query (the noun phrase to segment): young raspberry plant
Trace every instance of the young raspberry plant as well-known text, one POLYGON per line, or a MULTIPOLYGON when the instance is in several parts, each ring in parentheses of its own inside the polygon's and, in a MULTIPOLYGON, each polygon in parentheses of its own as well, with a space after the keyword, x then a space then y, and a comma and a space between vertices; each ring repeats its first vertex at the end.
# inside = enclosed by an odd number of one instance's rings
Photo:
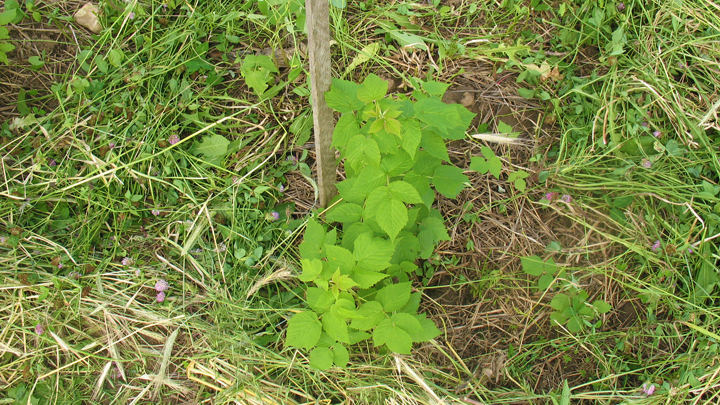
POLYGON ((372 73, 361 84, 335 79, 326 99, 329 106, 342 114, 334 130, 333 146, 339 150, 344 163, 346 179, 337 184, 339 195, 332 209, 326 213, 326 225, 314 219, 309 220, 300 249, 302 272, 298 279, 308 284, 305 294, 306 309, 289 319, 285 345, 308 351, 311 366, 320 369, 346 366, 350 358, 348 348, 369 338, 377 348, 396 353, 410 354, 414 343, 427 342, 441 334, 434 322, 418 312, 422 293, 413 290, 410 274, 416 272, 418 259, 429 259, 439 241, 450 240, 442 215, 433 206, 436 192, 453 199, 466 187, 468 180, 461 169, 451 164, 445 141, 464 138, 474 115, 461 105, 443 103, 441 98, 449 85, 436 82, 414 82, 416 88, 411 97, 405 95, 387 96, 388 83, 372 73))

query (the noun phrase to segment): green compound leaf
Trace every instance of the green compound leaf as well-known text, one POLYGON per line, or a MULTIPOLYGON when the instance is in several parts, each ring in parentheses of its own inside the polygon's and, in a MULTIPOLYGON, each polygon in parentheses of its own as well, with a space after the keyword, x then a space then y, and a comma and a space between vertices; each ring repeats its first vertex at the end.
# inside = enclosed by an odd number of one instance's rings
POLYGON ((344 345, 338 343, 332 346, 332 350, 333 354, 333 361, 338 367, 345 368, 349 361, 349 353, 347 349, 344 345))
POLYGON ((310 352, 309 360, 310 366, 316 369, 323 370, 327 370, 331 368, 334 362, 334 356, 333 352, 330 348, 324 347, 317 347, 310 352))
POLYGON ((412 185, 418 192, 421 197, 422 201, 428 209, 431 208, 435 198, 435 193, 430 187, 430 181, 427 175, 422 174, 412 170, 407 173, 404 177, 404 181, 412 185))
POLYGON ((370 288, 380 281, 384 279, 389 276, 387 274, 371 271, 367 271, 356 268, 352 273, 350 277, 356 282, 359 288, 364 289, 370 288))
POLYGON ((405 282, 403 283, 393 284, 385 287, 379 290, 376 296, 376 300, 383 306, 385 312, 392 312, 400 309, 409 301, 411 293, 411 282, 405 282))
POLYGON ((385 97, 388 89, 388 82, 382 79, 378 76, 370 73, 359 87, 357 94, 358 99, 364 103, 368 103, 379 100, 385 97))
POLYGON ((409 154, 412 159, 414 159, 420 145, 422 137, 422 133, 419 122, 413 120, 403 120, 400 135, 402 140, 401 145, 404 150, 409 154))
POLYGON ((309 311, 305 311, 297 314, 288 321, 288 325, 286 343, 289 346, 301 348, 308 350, 315 346, 320 338, 322 330, 322 326, 315 312, 309 311))
POLYGON ((440 159, 444 161, 449 162, 449 157, 445 143, 441 136, 431 131, 422 131, 422 138, 420 144, 424 151, 425 151, 434 157, 440 159))
MULTIPOLYGON (((367 222, 356 222, 346 228, 343 237, 342 244, 344 248, 350 249, 354 248, 355 242, 360 235, 368 233, 372 234, 372 229, 367 222)), ((355 251, 355 255, 357 259, 357 255, 355 251)))
POLYGON ((431 95, 439 96, 443 96, 448 88, 450 87, 450 84, 443 83, 435 81, 422 82, 422 90, 431 95))
POLYGON ((608 312, 612 309, 611 305, 610 305, 604 301, 600 300, 595 300, 597 301, 594 301, 592 305, 593 305, 598 313, 603 314, 607 313, 608 312))
POLYGON ((414 161, 406 152, 399 150, 395 154, 384 156, 382 159, 380 167, 388 176, 393 177, 401 175, 405 173, 413 167, 414 161))
POLYGON ((199 143, 195 143, 190 152, 197 156, 204 156, 204 161, 213 163, 217 165, 219 160, 226 154, 230 143, 224 136, 217 134, 214 135, 203 137, 199 143))
POLYGON ((458 125, 461 118, 454 106, 443 103, 439 98, 426 98, 419 101, 415 104, 415 116, 423 122, 438 129, 443 134, 447 134, 448 130, 458 125))
POLYGON ((322 258, 321 252, 321 248, 325 243, 325 238, 326 234, 322 225, 314 219, 308 221, 305 231, 303 242, 299 245, 299 249, 301 257, 307 259, 318 259, 322 258))
POLYGON ((376 301, 368 301, 357 310, 357 314, 362 317, 353 319, 350 326, 355 329, 365 331, 372 329, 386 317, 381 304, 376 301))
POLYGON ((323 262, 318 259, 302 259, 301 261, 303 272, 297 277, 302 281, 307 282, 311 282, 315 280, 322 272, 323 268, 323 262))
POLYGON ((241 73, 245 80, 247 85, 258 95, 262 95, 268 87, 268 83, 273 79, 272 73, 277 73, 279 72, 272 59, 266 55, 247 55, 244 60, 241 69, 241 73))
POLYGON ((379 346, 385 343, 389 349, 394 352, 407 355, 411 354, 412 344, 412 339, 408 333, 399 327, 395 326, 390 319, 385 319, 377 325, 373 333, 374 346, 379 346))
POLYGON ((431 320, 426 318, 425 314, 420 314, 415 316, 419 321, 423 328, 424 332, 422 336, 418 337, 422 339, 418 342, 423 342, 428 341, 435 338, 441 334, 441 331, 437 327, 435 323, 431 320))
POLYGON ((464 175, 462 169, 453 166, 443 165, 436 169, 433 178, 433 185, 438 192, 449 198, 456 198, 459 193, 465 188, 465 183, 469 181, 468 177, 464 175))
POLYGON ((354 192, 366 197, 378 188, 386 183, 387 179, 387 175, 380 168, 372 166, 365 166, 358 174, 353 189, 354 192))
POLYGON ((571 299, 568 295, 561 293, 557 293, 551 301, 550 306, 557 311, 562 312, 567 308, 571 308, 571 299))
POLYGON ((501 174, 502 166, 502 162, 494 153, 490 148, 483 146, 482 149, 482 153, 486 160, 481 157, 473 157, 471 160, 470 169, 477 171, 483 174, 487 173, 488 171, 495 177, 499 179, 501 174))
POLYGON ((338 149, 342 149, 346 148, 351 138, 360 133, 360 128, 356 118, 351 114, 343 114, 337 122, 333 131, 332 146, 338 149))
POLYGON ((406 313, 399 312, 394 314, 391 319, 394 325, 404 330, 412 338, 413 342, 422 342, 425 335, 425 331, 418 319, 411 315, 406 313))
POLYGON ((535 255, 527 257, 521 257, 521 263, 524 271, 528 274, 534 276, 541 276, 544 274, 554 274, 557 269, 557 266, 552 258, 551 258, 546 262, 542 260, 539 256, 535 255))
POLYGON ((349 274, 355 266, 356 264, 353 254, 348 250, 339 246, 325 244, 325 249, 327 261, 332 271, 340 270, 340 274, 349 274))
POLYGON ((345 343, 349 343, 348 330, 345 317, 341 316, 338 312, 335 304, 333 304, 327 312, 323 314, 322 321, 322 329, 335 340, 345 343))
POLYGON ((366 232, 359 235, 354 242, 354 255, 357 261, 357 267, 362 270, 371 271, 381 271, 389 267, 391 259, 395 249, 395 244, 387 240, 379 238, 373 237, 371 232, 366 232))
POLYGON ((354 170, 358 170, 365 166, 372 166, 379 167, 381 158, 381 155, 379 147, 376 141, 372 138, 361 135, 356 135, 351 138, 345 151, 346 163, 349 163, 354 170))
POLYGON ((381 228, 384 231, 390 236, 391 240, 395 239, 400 231, 404 228, 408 221, 408 209, 402 201, 394 198, 390 198, 381 202, 378 207, 375 217, 381 228))
POLYGON ((396 181, 389 184, 388 187, 391 196, 394 198, 406 203, 413 204, 423 203, 422 198, 414 187, 410 184, 404 181, 396 181))
POLYGON ((308 287, 306 293, 306 301, 308 305, 312 309, 319 314, 326 312, 332 304, 336 301, 334 295, 329 291, 324 290, 320 288, 314 287, 308 287))
POLYGON ((325 93, 325 99, 328 106, 333 109, 342 113, 351 113, 362 108, 365 104, 357 98, 357 96, 359 85, 353 82, 333 78, 330 91, 325 93))
POLYGON ((333 208, 326 214, 326 218, 328 222, 334 222, 351 223, 360 221, 363 213, 363 209, 360 205, 351 203, 340 203, 333 208))

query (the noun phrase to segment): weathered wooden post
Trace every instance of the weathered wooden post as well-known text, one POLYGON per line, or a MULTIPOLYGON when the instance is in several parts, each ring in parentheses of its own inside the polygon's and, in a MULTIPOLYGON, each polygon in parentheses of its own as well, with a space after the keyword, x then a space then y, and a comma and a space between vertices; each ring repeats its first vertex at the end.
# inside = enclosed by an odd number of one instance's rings
POLYGON ((329 90, 331 84, 329 9, 328 0, 306 0, 306 25, 308 33, 308 42, 310 65, 310 77, 316 153, 318 170, 318 178, 319 198, 321 207, 326 208, 335 194, 336 167, 334 151, 331 147, 332 135, 334 124, 332 111, 325 102, 325 92, 329 90))

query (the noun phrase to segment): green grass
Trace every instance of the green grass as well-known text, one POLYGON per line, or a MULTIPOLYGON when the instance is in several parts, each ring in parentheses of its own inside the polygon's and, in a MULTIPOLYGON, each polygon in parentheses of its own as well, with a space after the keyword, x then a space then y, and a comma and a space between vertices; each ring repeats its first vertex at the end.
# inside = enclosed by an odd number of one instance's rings
MULTIPOLYGON (((480 215, 505 205, 515 212, 522 202, 563 218, 588 234, 587 246, 567 246, 554 257, 567 268, 570 282, 590 286, 594 294, 636 320, 618 330, 599 327, 574 334, 546 320, 554 290, 534 294, 525 274, 485 269, 479 277, 452 282, 452 288, 473 290, 477 297, 525 297, 532 302, 520 328, 539 318, 545 338, 507 349, 500 384, 483 377, 482 356, 462 358, 441 338, 414 357, 397 358, 376 353, 375 348, 357 349, 348 369, 322 372, 311 369, 301 353, 282 345, 286 319, 299 308, 302 287, 295 283, 297 248, 308 212, 294 197, 312 196, 307 154, 296 148, 308 140, 310 128, 292 124, 310 108, 302 56, 290 57, 288 68, 274 74, 267 95, 258 95, 244 83, 240 58, 266 48, 299 48, 304 39, 296 7, 275 15, 251 2, 183 3, 167 12, 159 1, 106 6, 102 22, 109 29, 87 43, 51 89, 59 108, 2 125, 2 179, 0 183, 0 323, 0 403, 16 403, 179 403, 183 400, 219 403, 342 403, 436 403, 434 395, 450 403, 512 403, 525 400, 541 403, 715 403, 719 394, 717 235, 720 231, 718 93, 720 21, 715 4, 706 1, 626 3, 621 12, 617 2, 566 1, 548 6, 508 0, 498 4, 421 5, 406 3, 351 3, 348 10, 332 9, 334 77, 341 77, 363 47, 379 42, 378 52, 346 74, 345 79, 360 79, 370 72, 388 72, 399 77, 446 80, 462 77, 457 63, 492 63, 494 71, 521 75, 544 62, 559 68, 560 80, 545 80, 530 71, 514 86, 530 89, 556 123, 547 139, 540 128, 534 136, 549 145, 538 161, 540 185, 521 195, 508 184, 509 198, 478 209, 480 215), (548 189, 573 196, 572 205, 536 202, 548 189), (397 31, 425 45, 430 52, 402 48, 397 31), (160 278, 171 284, 165 301, 159 304, 153 287, 160 278), (552 373, 540 366, 549 359, 572 371, 552 373), (658 389, 648 397, 640 388, 650 382, 658 389)), ((456 265, 450 259, 440 264, 451 273, 456 265)), ((616 314, 601 318, 619 327, 616 314)), ((53 8, 42 7, 45 23, 53 8)))

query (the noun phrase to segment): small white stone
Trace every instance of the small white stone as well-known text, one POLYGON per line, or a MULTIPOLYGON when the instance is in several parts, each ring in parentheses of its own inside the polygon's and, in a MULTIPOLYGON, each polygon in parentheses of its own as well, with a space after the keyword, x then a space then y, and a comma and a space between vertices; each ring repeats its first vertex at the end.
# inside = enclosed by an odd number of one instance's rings
POLYGON ((80 25, 86 28, 95 33, 100 33, 103 28, 100 23, 98 16, 100 13, 99 9, 94 5, 90 3, 86 3, 83 7, 76 11, 74 15, 75 21, 80 25))

